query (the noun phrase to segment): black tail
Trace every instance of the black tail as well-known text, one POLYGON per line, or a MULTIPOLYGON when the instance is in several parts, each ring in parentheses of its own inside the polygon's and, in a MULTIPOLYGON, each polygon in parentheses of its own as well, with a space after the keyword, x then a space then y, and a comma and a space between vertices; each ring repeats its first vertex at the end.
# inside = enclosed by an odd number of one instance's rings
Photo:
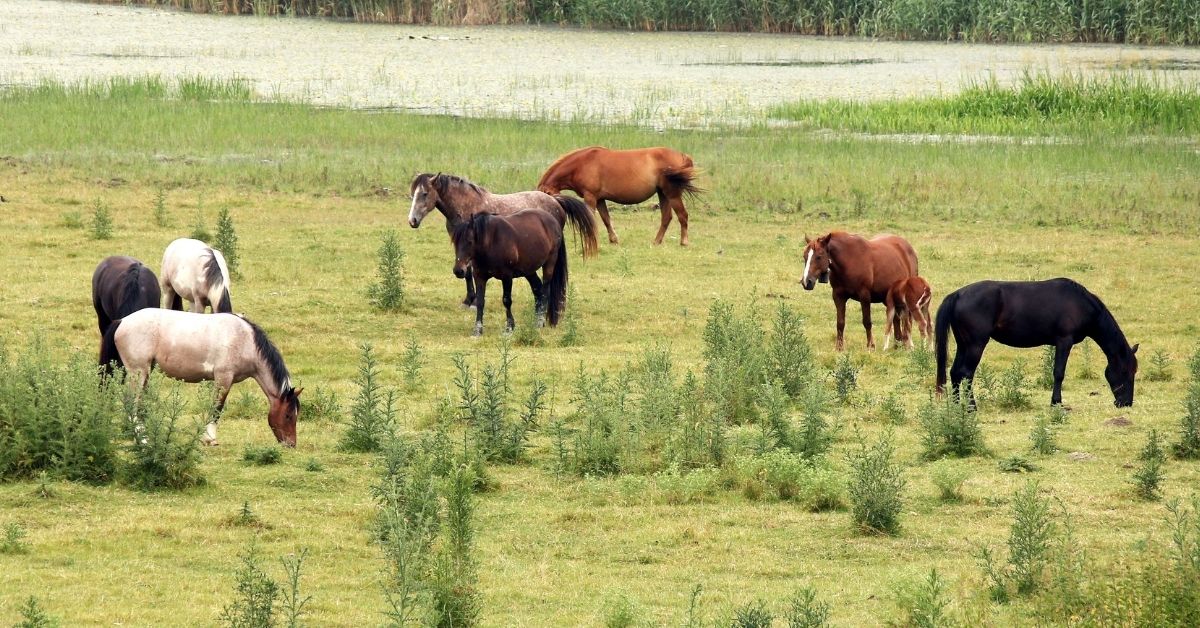
POLYGON ((547 311, 549 322, 552 327, 557 325, 565 305, 568 281, 568 255, 564 238, 560 236, 558 254, 552 279, 545 287, 547 302, 547 311))
POLYGON ((230 294, 227 286, 225 286, 222 291, 222 295, 216 310, 217 313, 232 313, 233 311, 231 304, 230 294))
POLYGON ((935 346, 937 366, 936 389, 938 394, 943 394, 946 381, 946 366, 948 354, 948 331, 954 319, 954 310, 958 297, 958 291, 949 294, 940 305, 936 314, 935 333, 935 346))
POLYGON ((596 256, 598 249, 595 218, 584 202, 577 198, 561 195, 554 195, 555 199, 566 214, 567 219, 581 240, 582 255, 586 258, 596 256))
POLYGON ((123 320, 119 319, 112 322, 104 334, 101 343, 99 357, 99 364, 103 369, 105 375, 111 375, 115 367, 123 367, 124 365, 116 345, 115 335, 122 321, 123 320))

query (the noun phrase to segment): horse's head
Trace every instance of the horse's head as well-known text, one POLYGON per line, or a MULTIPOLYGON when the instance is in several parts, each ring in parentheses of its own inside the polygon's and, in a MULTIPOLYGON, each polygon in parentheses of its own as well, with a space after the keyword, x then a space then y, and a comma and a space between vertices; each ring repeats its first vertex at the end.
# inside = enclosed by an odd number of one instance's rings
POLYGON ((828 250, 831 234, 827 234, 812 240, 805 236, 806 245, 802 256, 805 261, 803 273, 800 282, 806 290, 814 290, 816 282, 828 283, 832 260, 828 250))
POLYGON ((458 278, 464 278, 470 266, 475 253, 477 242, 482 239, 483 231, 491 215, 486 213, 479 213, 472 216, 470 220, 459 224, 452 233, 452 238, 455 248, 455 263, 453 269, 454 275, 458 278))
POLYGON ((1133 406, 1135 378, 1138 366, 1136 355, 1139 345, 1135 344, 1130 349, 1128 354, 1119 359, 1110 359, 1105 371, 1105 377, 1114 396, 1114 404, 1118 407, 1133 406))
POLYGON ((425 216, 435 208, 440 201, 439 191, 435 183, 440 175, 433 175, 425 173, 415 177, 410 188, 410 193, 412 200, 408 221, 410 227, 417 228, 425 216))
POLYGON ((297 438, 297 421, 300 410, 299 396, 303 389, 288 388, 281 396, 271 401, 268 417, 268 423, 278 442, 288 447, 295 447, 297 438))

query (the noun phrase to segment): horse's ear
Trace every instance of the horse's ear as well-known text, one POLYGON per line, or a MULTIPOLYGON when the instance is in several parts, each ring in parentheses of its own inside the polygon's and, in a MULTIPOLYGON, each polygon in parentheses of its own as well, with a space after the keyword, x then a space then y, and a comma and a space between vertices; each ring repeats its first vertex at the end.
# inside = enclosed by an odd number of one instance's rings
POLYGON ((292 394, 292 396, 298 398, 304 389, 302 386, 301 388, 297 388, 293 389, 292 394))
POLYGON ((809 238, 806 233, 804 236, 804 240, 806 245, 810 244, 811 242, 810 238, 809 238))
POLYGON ((1134 354, 1136 354, 1138 350, 1140 343, 1139 343, 1132 345, 1131 352, 1134 354))
POLYGON ((832 232, 825 235, 818 238, 818 239, 822 246, 828 246, 832 236, 832 232))

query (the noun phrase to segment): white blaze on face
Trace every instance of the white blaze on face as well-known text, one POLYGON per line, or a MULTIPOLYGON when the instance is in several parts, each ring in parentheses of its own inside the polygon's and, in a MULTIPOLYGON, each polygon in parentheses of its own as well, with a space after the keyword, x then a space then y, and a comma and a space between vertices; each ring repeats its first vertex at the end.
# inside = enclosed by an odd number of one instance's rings
POLYGON ((808 279, 813 255, 814 251, 810 248, 808 251, 806 258, 806 261, 803 273, 803 278, 806 282, 808 279))
POLYGON ((410 207, 409 220, 410 224, 416 220, 416 205, 417 193, 415 190, 412 197, 412 202, 410 207))

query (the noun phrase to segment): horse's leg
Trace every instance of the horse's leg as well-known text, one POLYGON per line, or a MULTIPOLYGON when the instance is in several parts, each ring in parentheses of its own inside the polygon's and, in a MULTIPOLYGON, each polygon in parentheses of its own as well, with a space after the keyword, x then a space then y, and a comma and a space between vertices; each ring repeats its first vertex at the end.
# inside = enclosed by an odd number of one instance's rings
POLYGON ((688 246, 690 242, 688 234, 688 219, 689 215, 683 202, 682 197, 677 191, 676 196, 671 199, 672 207, 680 224, 681 230, 680 246, 688 246))
POLYGON ((898 344, 902 339, 908 349, 912 349, 913 345, 912 338, 912 309, 907 307, 900 315, 899 321, 902 325, 902 330, 898 330, 896 334, 898 344))
POLYGON ((161 303, 162 309, 182 310, 182 300, 169 283, 164 280, 160 281, 161 303))
POLYGON ((535 302, 536 325, 540 328, 544 326, 547 306, 543 283, 535 272, 525 277, 529 283, 535 302))
POLYGON ((193 300, 191 303, 191 311, 195 313, 204 313, 206 307, 205 298, 197 294, 193 293, 193 300))
POLYGON ((1061 389, 1065 374, 1069 355, 1073 347, 1073 339, 1069 337, 1059 339, 1055 347, 1055 355, 1053 377, 1053 383, 1051 405, 1062 405, 1062 400, 1061 389))
POLYGON ((476 323, 472 335, 478 337, 482 335, 485 298, 487 278, 477 274, 475 277, 475 290, 476 323))
POLYGON ((661 215, 660 226, 658 231, 653 241, 654 246, 661 244, 671 221, 672 210, 671 207, 671 201, 660 189, 658 192, 658 197, 661 215))
POLYGON ((607 230, 610 243, 615 244, 619 244, 619 239, 612 226, 608 208, 604 199, 598 199, 595 195, 585 195, 585 200, 589 206, 594 207, 598 212, 607 230))
POLYGON ((986 341, 979 343, 968 341, 957 343, 960 339, 956 337, 957 349, 954 362, 951 368, 951 381, 955 396, 957 400, 961 383, 965 380, 971 382, 969 393, 969 404, 973 409, 975 406, 975 400, 973 392, 973 382, 976 371, 986 345, 986 341))
POLYGON ((229 382, 222 382, 216 387, 218 388, 214 406, 210 419, 206 426, 205 434, 201 439, 205 445, 214 446, 218 445, 217 434, 217 424, 223 412, 227 397, 230 391, 232 384, 232 377, 229 382))
POLYGON ((843 340, 845 323, 846 305, 846 299, 835 293, 833 297, 836 310, 836 336, 835 347, 836 351, 840 352, 844 349, 843 340))
MULTIPOLYGON (((885 316, 886 322, 884 334, 885 339, 884 352, 889 349, 892 337, 894 322, 897 318, 897 309, 893 300, 887 299, 885 302, 885 316)), ((898 332, 897 334, 897 344, 899 344, 898 332)))
POLYGON ((860 301, 862 310, 862 322, 866 333, 868 350, 874 350, 875 348, 872 331, 871 312, 871 300, 869 295, 868 295, 860 301))
POLYGON ((511 309, 512 301, 512 279, 502 279, 503 296, 502 300, 506 311, 506 319, 507 319, 505 331, 509 333, 513 331, 515 324, 511 309))
POLYGON ((464 279, 466 291, 466 296, 462 304, 462 308, 470 308, 474 307, 475 294, 473 274, 468 267, 468 272, 465 273, 464 279))

